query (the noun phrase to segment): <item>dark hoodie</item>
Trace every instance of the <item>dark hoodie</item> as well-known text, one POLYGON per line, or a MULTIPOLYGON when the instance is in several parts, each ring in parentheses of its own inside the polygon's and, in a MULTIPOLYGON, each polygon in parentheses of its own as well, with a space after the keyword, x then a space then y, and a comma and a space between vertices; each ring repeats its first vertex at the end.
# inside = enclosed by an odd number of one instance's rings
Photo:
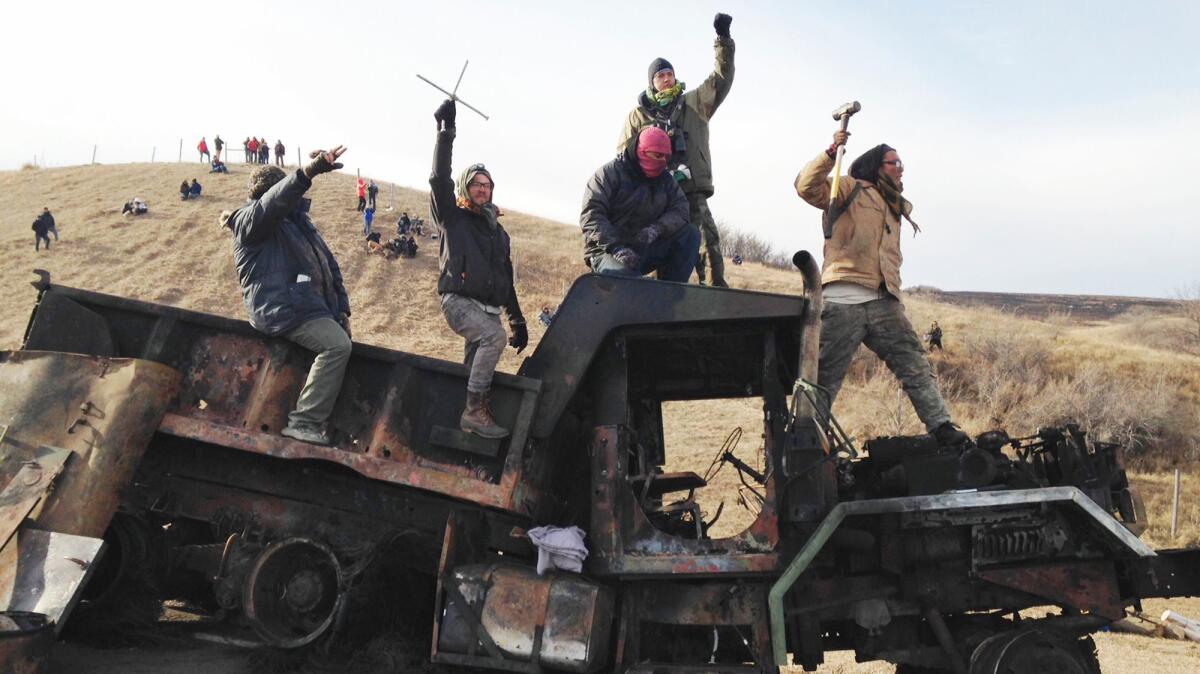
POLYGON ((636 154, 637 140, 635 136, 626 146, 622 154, 597 170, 586 186, 580 220, 584 238, 584 260, 590 266, 606 253, 610 254, 623 247, 635 247, 635 238, 638 232, 650 225, 657 224, 662 230, 660 237, 667 238, 689 224, 689 206, 686 196, 668 170, 654 178, 647 177, 639 165, 636 154))

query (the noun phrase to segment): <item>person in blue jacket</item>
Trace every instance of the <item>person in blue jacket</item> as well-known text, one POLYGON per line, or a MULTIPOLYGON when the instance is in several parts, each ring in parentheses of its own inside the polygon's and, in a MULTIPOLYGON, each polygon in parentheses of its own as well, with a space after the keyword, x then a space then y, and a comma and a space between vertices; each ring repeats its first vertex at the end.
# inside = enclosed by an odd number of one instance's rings
POLYGON ((316 353, 312 367, 282 435, 302 441, 330 445, 330 432, 324 427, 333 410, 351 353, 350 306, 339 265, 308 214, 310 201, 304 197, 315 176, 342 168, 337 160, 346 150, 340 145, 329 151, 313 151, 311 163, 289 175, 275 165, 264 165, 255 170, 250 178, 248 203, 227 216, 222 214, 222 222, 233 234, 234 260, 251 326, 266 335, 283 337, 316 353))

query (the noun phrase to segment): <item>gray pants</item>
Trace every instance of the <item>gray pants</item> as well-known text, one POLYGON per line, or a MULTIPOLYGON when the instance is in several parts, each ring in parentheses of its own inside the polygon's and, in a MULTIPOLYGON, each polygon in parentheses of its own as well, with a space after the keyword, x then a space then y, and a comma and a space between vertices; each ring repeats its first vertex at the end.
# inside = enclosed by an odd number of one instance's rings
POLYGON ((470 370, 467 390, 473 393, 483 393, 490 390, 495 369, 506 344, 506 334, 498 315, 489 313, 468 298, 454 294, 446 294, 442 301, 442 309, 450 328, 464 339, 464 363, 470 370))
POLYGON ((351 339, 337 322, 330 318, 320 318, 305 323, 284 334, 285 338, 315 353, 315 358, 294 410, 289 415, 289 424, 295 426, 317 426, 327 421, 331 414, 342 384, 352 347, 351 339))
POLYGON ((702 239, 698 257, 695 268, 699 282, 703 283, 706 279, 706 261, 711 267, 712 272, 711 277, 714 285, 725 284, 723 255, 721 250, 719 234, 715 221, 707 204, 707 198, 703 193, 688 193, 687 197, 689 204, 689 215, 691 223, 699 229, 702 239))
POLYGON ((900 300, 891 297, 858 304, 826 304, 822 313, 818 383, 829 391, 831 408, 859 344, 864 344, 882 359, 899 381, 927 430, 932 431, 951 418, 919 339, 906 316, 900 300))

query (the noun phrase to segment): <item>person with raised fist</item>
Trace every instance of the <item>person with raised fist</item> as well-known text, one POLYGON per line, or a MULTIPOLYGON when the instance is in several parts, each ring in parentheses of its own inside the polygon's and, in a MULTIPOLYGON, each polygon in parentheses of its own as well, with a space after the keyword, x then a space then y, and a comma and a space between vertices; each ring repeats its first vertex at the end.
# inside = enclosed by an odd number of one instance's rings
POLYGON ((733 84, 735 44, 730 35, 731 16, 720 13, 714 17, 716 66, 714 70, 698 88, 687 92, 684 82, 677 80, 674 66, 664 58, 655 58, 647 72, 648 86, 638 97, 638 103, 628 115, 617 145, 618 153, 624 152, 644 128, 652 126, 665 130, 671 142, 671 154, 668 161, 668 170, 681 187, 688 200, 690 222, 702 232, 703 243, 695 267, 700 284, 706 281, 706 266, 711 268, 711 285, 728 288, 724 275, 724 265, 718 230, 707 202, 714 194, 712 165, 709 138, 709 121, 728 94, 733 84))

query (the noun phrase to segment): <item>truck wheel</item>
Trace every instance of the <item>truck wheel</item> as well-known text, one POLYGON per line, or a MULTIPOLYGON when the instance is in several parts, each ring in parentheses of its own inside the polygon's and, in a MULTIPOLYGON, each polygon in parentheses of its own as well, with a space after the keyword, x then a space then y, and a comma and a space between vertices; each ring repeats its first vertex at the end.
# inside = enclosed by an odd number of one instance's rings
POLYGON ((1043 672, 1055 674, 1101 674, 1094 643, 1090 637, 1078 639, 1048 630, 1032 629, 999 634, 985 640, 973 651, 969 670, 970 674, 1020 674, 1026 672, 1043 672))
POLYGON ((75 635, 86 639, 94 637, 109 642, 136 641, 133 632, 153 625, 162 612, 162 602, 159 594, 162 572, 165 567, 166 551, 162 531, 140 517, 117 512, 104 535, 106 548, 98 566, 83 591, 82 600, 70 617, 67 626, 75 635))

